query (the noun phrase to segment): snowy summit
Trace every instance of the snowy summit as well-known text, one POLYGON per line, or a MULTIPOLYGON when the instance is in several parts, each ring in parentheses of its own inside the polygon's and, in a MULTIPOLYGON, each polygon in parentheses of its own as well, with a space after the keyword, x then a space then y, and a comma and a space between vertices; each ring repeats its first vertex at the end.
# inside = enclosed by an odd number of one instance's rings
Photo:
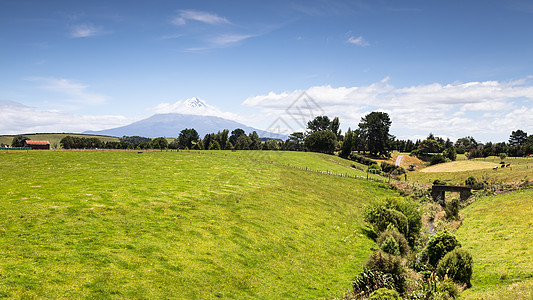
POLYGON ((227 117, 220 110, 215 107, 208 104, 203 100, 195 97, 182 101, 178 101, 174 103, 162 103, 156 106, 154 110, 157 113, 175 113, 195 115, 227 117))

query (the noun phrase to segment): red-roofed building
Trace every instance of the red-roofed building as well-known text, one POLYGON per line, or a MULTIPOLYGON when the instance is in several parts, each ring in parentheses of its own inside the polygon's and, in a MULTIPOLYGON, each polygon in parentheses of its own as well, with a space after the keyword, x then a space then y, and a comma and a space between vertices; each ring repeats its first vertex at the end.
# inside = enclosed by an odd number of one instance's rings
POLYGON ((25 147, 28 147, 32 149, 33 150, 50 150, 50 142, 48 141, 38 141, 26 140, 25 143, 25 147))

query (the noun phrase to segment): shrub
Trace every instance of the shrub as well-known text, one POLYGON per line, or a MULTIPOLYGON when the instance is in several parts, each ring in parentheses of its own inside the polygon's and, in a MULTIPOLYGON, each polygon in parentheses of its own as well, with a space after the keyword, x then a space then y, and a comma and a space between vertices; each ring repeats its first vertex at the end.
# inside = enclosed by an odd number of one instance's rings
POLYGON ((368 172, 374 174, 381 174, 382 170, 380 166, 376 163, 377 164, 373 164, 368 167, 368 172))
POLYGON ((398 175, 406 173, 405 169, 399 166, 394 165, 389 163, 383 162, 382 161, 380 165, 383 172, 398 175))
POLYGON ((429 240, 426 249, 427 251, 428 261, 431 266, 436 267, 439 260, 445 256, 449 252, 453 250, 457 247, 461 246, 459 242, 454 235, 446 230, 435 233, 429 240))
POLYGON ((465 180, 465 185, 470 186, 476 185, 477 181, 475 177, 471 176, 469 177, 465 180))
MULTIPOLYGON (((396 229, 392 230, 388 230, 384 231, 380 234, 376 240, 377 244, 381 247, 384 242, 389 238, 393 238, 398 245, 398 249, 401 256, 404 256, 408 254, 410 250, 409 244, 405 236, 396 229)), ((386 252, 388 251, 383 250, 386 252)))
POLYGON ((435 179, 433 182, 433 185, 446 185, 446 182, 439 179, 435 179))
POLYGON ((356 152, 352 152, 348 157, 348 159, 358 162, 362 164, 367 165, 369 166, 373 164, 377 164, 377 162, 373 160, 368 158, 361 155, 356 154, 356 152))
POLYGON ((458 198, 452 198, 450 202, 447 204, 445 208, 446 216, 447 219, 457 219, 459 216, 459 212, 460 202, 458 198))
POLYGON ((452 147, 445 149, 443 152, 443 156, 448 159, 452 161, 455 161, 457 157, 457 153, 454 147, 452 147))
POLYGON ((371 293, 381 288, 394 289, 394 280, 392 276, 383 272, 379 271, 371 270, 365 270, 356 277, 352 283, 354 296, 363 297, 367 296, 371 293))
POLYGON ((405 285, 404 271, 401 260, 398 256, 391 255, 380 250, 376 250, 367 259, 364 270, 379 271, 391 275, 394 282, 394 286, 396 291, 403 292, 405 285))
POLYGON ((446 158, 443 156, 439 154, 431 156, 430 165, 441 164, 439 163, 444 163, 446 162, 446 158))
POLYGON ((443 278, 446 276, 456 282, 466 284, 468 288, 471 286, 470 282, 472 274, 473 259, 469 253, 465 250, 457 248, 452 251, 446 254, 440 261, 437 266, 437 270, 436 271, 439 276, 443 278))
POLYGON ((375 291, 369 296, 368 300, 397 300, 401 299, 399 296, 398 292, 385 288, 379 288, 381 289, 375 291))
POLYGON ((374 229, 378 234, 386 230, 390 224, 392 225, 405 235, 409 232, 408 220, 406 216, 402 213, 394 209, 390 209, 380 205, 381 206, 372 206, 365 210, 365 220, 366 220, 373 225, 374 229))
POLYGON ((399 246, 398 242, 391 236, 388 237, 381 243, 380 248, 386 253, 398 256, 399 254, 400 256, 399 246))

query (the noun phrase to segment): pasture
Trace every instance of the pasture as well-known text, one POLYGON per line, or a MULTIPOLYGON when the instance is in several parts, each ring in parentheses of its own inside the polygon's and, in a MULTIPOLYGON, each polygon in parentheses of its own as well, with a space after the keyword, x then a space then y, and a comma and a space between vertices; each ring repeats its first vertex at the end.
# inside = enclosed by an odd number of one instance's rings
POLYGON ((408 173, 409 180, 421 183, 432 183, 435 179, 439 179, 451 184, 463 184, 468 177, 473 176, 478 180, 482 181, 486 181, 490 184, 507 183, 518 183, 533 180, 533 158, 515 157, 507 158, 504 161, 511 164, 510 167, 499 168, 500 159, 496 157, 491 157, 482 159, 464 160, 444 163, 432 166, 408 173), (492 168, 499 167, 495 170, 492 168))
POLYGON ((72 151, 31 151, 27 152, 0 152, 0 296, 15 298, 99 298, 104 299, 143 298, 261 298, 265 299, 339 297, 351 287, 351 279, 361 270, 363 262, 375 244, 361 233, 362 222, 361 207, 370 201, 398 195, 383 184, 301 170, 291 166, 307 167, 357 175, 357 170, 349 168, 349 164, 335 157, 312 153, 230 151, 198 152, 72 151))
MULTIPOLYGON (((64 137, 68 136, 88 138, 97 138, 103 141, 103 142, 114 141, 118 142, 120 138, 108 136, 92 135, 81 134, 67 133, 38 133, 34 134, 22 134, 32 140, 42 140, 49 141, 52 148, 56 148, 60 147, 60 142, 64 137)), ((13 139, 16 135, 0 135, 0 143, 11 145, 13 139)))
POLYGON ((528 190, 483 198, 461 211, 464 217, 463 223, 456 233, 464 248, 472 254, 474 261, 474 269, 472 281, 472 288, 465 291, 462 295, 467 299, 533 299, 533 231, 533 189, 528 190))

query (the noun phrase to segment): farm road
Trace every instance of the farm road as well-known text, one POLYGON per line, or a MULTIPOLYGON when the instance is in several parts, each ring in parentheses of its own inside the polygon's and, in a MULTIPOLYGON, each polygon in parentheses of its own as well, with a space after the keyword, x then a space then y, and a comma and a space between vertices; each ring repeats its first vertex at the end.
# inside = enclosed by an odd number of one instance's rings
POLYGON ((398 155, 398 157, 396 159, 395 164, 396 166, 400 166, 402 158, 403 158, 403 155, 398 155))

